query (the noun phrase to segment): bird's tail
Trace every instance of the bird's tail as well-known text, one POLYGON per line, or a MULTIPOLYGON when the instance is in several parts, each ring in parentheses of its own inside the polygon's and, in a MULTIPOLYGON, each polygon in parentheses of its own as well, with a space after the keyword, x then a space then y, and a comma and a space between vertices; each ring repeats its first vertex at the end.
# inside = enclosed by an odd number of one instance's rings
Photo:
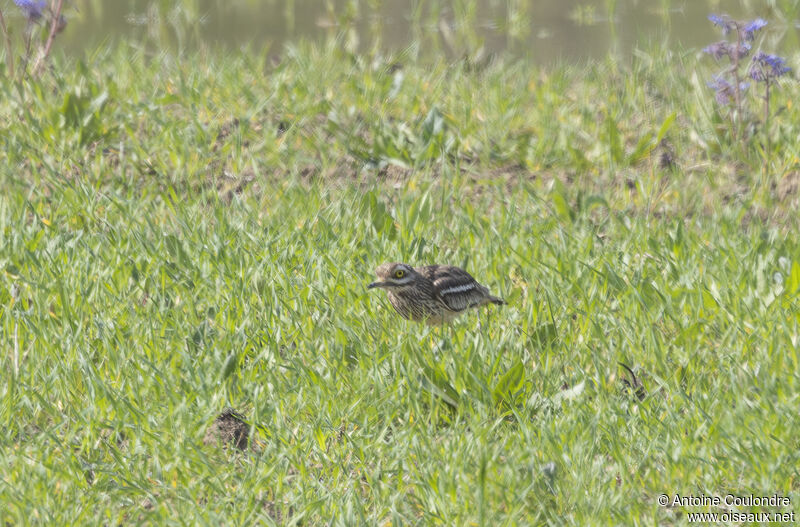
POLYGON ((496 305, 506 305, 507 303, 506 301, 498 297, 492 296, 491 295, 488 297, 488 301, 496 305))

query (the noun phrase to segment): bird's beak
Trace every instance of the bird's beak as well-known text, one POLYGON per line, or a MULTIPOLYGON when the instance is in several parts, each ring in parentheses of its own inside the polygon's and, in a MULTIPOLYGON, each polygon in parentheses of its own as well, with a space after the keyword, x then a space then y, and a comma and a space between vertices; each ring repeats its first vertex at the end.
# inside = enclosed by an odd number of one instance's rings
POLYGON ((385 287, 386 283, 385 282, 381 282, 378 281, 370 283, 367 287, 367 289, 378 288, 385 287))

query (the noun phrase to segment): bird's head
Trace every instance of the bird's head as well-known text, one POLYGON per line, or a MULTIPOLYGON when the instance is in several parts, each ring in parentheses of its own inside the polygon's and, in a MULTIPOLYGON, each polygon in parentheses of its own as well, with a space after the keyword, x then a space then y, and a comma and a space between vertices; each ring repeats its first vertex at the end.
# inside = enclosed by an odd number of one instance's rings
POLYGON ((403 263, 384 263, 377 268, 375 272, 378 280, 367 285, 368 289, 376 288, 395 289, 400 289, 412 285, 416 278, 417 272, 410 266, 403 263))

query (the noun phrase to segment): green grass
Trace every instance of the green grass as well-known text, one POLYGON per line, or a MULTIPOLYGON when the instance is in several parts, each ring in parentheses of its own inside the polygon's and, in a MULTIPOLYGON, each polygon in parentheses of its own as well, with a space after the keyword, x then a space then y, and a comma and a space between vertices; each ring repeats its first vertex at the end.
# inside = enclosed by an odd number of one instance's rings
POLYGON ((0 515, 10 524, 265 523, 470 525, 684 524, 693 508, 660 508, 658 494, 783 494, 800 504, 800 355, 800 245, 797 238, 798 132, 797 84, 788 83, 778 92, 768 169, 764 171, 763 132, 753 120, 746 142, 732 140, 703 80, 708 72, 691 52, 656 60, 643 54, 629 68, 610 62, 538 70, 523 62, 494 64, 476 71, 471 65, 421 65, 396 57, 357 57, 300 45, 274 65, 264 56, 133 57, 124 49, 95 57, 85 67, 61 62, 38 83, 2 84, 0 301, 3 357, 0 515), (465 317, 445 332, 399 320, 381 292, 365 290, 376 265, 389 260, 463 265, 510 305, 465 317), (252 448, 245 453, 202 444, 207 426, 229 405, 253 423, 252 448), (648 394, 641 401, 625 386, 619 361, 634 368, 648 394))

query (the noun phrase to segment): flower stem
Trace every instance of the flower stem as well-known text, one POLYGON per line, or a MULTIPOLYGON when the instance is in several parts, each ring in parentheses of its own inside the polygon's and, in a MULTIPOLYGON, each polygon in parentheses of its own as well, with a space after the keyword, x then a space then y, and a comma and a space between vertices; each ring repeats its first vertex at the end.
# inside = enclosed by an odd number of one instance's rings
POLYGON ((765 85, 765 98, 764 132, 766 137, 766 150, 764 172, 765 178, 769 168, 769 162, 771 155, 771 145, 769 124, 770 108, 770 82, 769 78, 766 78, 765 85))
POLYGON ((739 64, 740 57, 739 55, 743 45, 742 36, 742 29, 739 23, 735 23, 735 27, 737 35, 737 45, 736 50, 732 53, 733 59, 734 90, 736 113, 736 124, 734 128, 734 138, 738 139, 740 135, 741 123, 742 116, 741 99, 739 64))
POLYGON ((33 69, 33 73, 37 74, 51 50, 54 39, 59 30, 59 26, 61 17, 61 13, 63 5, 63 0, 53 0, 56 9, 51 9, 51 22, 50 31, 45 46, 39 56, 33 69))

